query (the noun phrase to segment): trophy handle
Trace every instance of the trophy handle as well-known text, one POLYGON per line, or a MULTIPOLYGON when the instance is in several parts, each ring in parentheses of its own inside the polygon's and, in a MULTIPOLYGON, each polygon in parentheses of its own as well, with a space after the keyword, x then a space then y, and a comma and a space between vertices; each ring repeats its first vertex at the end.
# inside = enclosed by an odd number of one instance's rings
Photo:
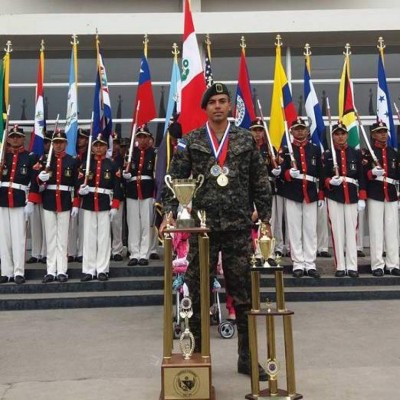
POLYGON ((197 184, 196 188, 193 194, 193 197, 195 197, 198 190, 203 184, 204 182, 204 176, 203 174, 199 174, 197 178, 196 184, 197 184))
POLYGON ((167 186, 172 192, 174 196, 175 199, 176 197, 176 195, 173 188, 172 180, 171 175, 167 175, 169 174, 165 175, 164 179, 165 183, 167 186))

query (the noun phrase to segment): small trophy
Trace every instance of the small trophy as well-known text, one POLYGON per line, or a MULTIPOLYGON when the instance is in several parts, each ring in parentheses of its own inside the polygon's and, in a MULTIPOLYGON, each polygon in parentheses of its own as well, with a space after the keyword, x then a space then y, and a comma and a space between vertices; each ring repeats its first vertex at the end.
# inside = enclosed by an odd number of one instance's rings
POLYGON ((261 235, 260 239, 257 239, 256 242, 259 247, 262 256, 264 260, 264 262, 263 267, 267 268, 271 266, 268 262, 268 259, 270 256, 273 245, 274 240, 268 237, 267 232, 266 224, 265 223, 261 223, 261 235))
POLYGON ((195 340, 193 335, 190 331, 189 326, 189 318, 193 315, 192 304, 192 300, 188 297, 184 297, 180 304, 180 317, 184 320, 184 324, 185 328, 183 332, 180 337, 180 348, 183 355, 186 360, 191 358, 194 350, 195 344, 195 340))
POLYGON ((192 178, 184 179, 172 179, 170 175, 165 175, 165 182, 168 187, 173 193, 175 198, 177 198, 179 202, 182 206, 183 210, 180 216, 177 220, 176 225, 177 228, 190 228, 195 226, 195 222, 193 218, 191 218, 188 208, 188 206, 192 200, 195 196, 197 191, 202 185, 204 181, 204 176, 200 174, 196 179, 192 178))
POLYGON ((204 210, 199 210, 197 215, 200 221, 200 227, 202 228, 206 228, 206 211, 204 210))

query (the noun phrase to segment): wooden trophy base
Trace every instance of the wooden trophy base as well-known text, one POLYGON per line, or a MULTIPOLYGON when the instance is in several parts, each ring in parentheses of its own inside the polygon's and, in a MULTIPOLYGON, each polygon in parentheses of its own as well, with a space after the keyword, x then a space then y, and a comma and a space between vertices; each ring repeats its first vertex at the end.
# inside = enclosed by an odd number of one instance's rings
POLYGON ((161 367, 162 371, 162 388, 159 400, 179 400, 183 399, 206 400, 215 400, 215 392, 214 388, 211 384, 211 357, 202 358, 200 353, 194 353, 189 360, 185 360, 181 354, 172 354, 171 359, 164 359, 161 367))
POLYGON ((261 400, 265 399, 284 400, 297 400, 304 399, 302 395, 297 393, 289 396, 288 392, 285 390, 278 389, 278 394, 276 395, 271 396, 270 393, 269 389, 263 389, 265 390, 261 390, 259 396, 255 395, 249 394, 245 396, 245 399, 250 400, 261 400))

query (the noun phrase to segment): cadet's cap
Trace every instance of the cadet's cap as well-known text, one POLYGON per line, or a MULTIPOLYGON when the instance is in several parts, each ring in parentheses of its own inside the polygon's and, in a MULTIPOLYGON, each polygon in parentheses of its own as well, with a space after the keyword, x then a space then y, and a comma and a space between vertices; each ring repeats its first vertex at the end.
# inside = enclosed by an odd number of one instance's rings
POLYGON ((108 146, 108 144, 107 140, 103 137, 102 133, 98 133, 97 137, 95 139, 92 144, 100 143, 104 144, 108 146))
POLYGON ((67 137, 65 133, 65 132, 60 129, 57 129, 54 133, 52 139, 52 141, 67 141, 67 137))
POLYGON ((147 125, 141 125, 143 126, 139 126, 136 131, 136 136, 145 136, 152 137, 152 135, 147 125))
POLYGON ((112 137, 113 143, 117 143, 119 144, 121 143, 121 139, 118 134, 117 132, 113 132, 112 135, 112 137))
POLYGON ((174 121, 169 125, 168 130, 168 131, 171 137, 178 139, 182 138, 182 127, 180 123, 176 121, 174 121))
POLYGON ((371 125, 371 133, 380 130, 384 130, 388 131, 389 129, 386 124, 386 123, 380 120, 376 122, 371 125))
POLYGON ((51 130, 47 131, 47 129, 44 133, 44 141, 51 142, 51 141, 53 137, 53 131, 51 130))
POLYGON ((256 119, 252 121, 249 129, 251 130, 252 129, 260 128, 265 129, 264 126, 263 122, 261 118, 256 118, 256 119))
POLYGON ((90 134, 89 130, 80 128, 78 128, 78 136, 89 138, 90 134))
POLYGON ((217 95, 223 94, 227 95, 230 100, 230 93, 226 85, 222 83, 218 82, 216 82, 205 91, 202 98, 201 103, 201 107, 202 109, 206 109, 208 101, 209 101, 212 96, 217 95))
POLYGON ((343 131, 344 132, 348 133, 347 127, 343 123, 339 121, 338 123, 333 125, 332 128, 332 134, 339 130, 343 131))
POLYGON ((16 123, 10 130, 8 135, 11 136, 15 135, 15 136, 19 135, 18 136, 26 137, 25 136, 23 129, 21 128, 20 128, 16 123))
POLYGON ((292 122, 290 128, 293 129, 297 127, 302 127, 306 128, 307 126, 305 122, 302 118, 298 117, 297 119, 292 122))

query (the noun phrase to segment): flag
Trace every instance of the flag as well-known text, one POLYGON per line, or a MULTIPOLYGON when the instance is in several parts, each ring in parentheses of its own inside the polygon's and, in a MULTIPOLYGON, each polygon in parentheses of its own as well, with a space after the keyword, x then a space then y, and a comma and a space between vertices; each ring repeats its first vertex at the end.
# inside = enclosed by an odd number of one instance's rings
POLYGON ((235 107, 234 111, 235 119, 235 126, 242 127, 248 129, 255 118, 254 107, 251 88, 250 83, 246 61, 245 52, 244 48, 242 48, 240 62, 238 81, 235 100, 235 107))
MULTIPOLYGON (((160 144, 164 136, 164 129, 165 123, 161 122, 157 123, 157 128, 155 142, 155 147, 159 147, 160 144)), ((165 104, 164 95, 164 86, 161 86, 161 93, 159 105, 158 116, 160 118, 165 118, 166 114, 165 104)))
POLYGON ((92 133, 94 140, 100 132, 103 138, 107 141, 112 144, 112 140, 109 139, 112 132, 112 112, 106 70, 100 50, 97 41, 97 70, 94 96, 93 117, 93 129, 92 133))
POLYGON ((3 140, 3 135, 7 118, 7 111, 9 103, 9 82, 10 60, 10 51, 11 42, 7 42, 7 49, 2 61, 0 64, 0 110, 1 114, 0 137, 0 144, 3 140))
POLYGON ((77 133, 78 129, 78 105, 77 82, 77 47, 76 42, 73 46, 71 53, 70 65, 69 78, 69 84, 67 106, 65 132, 68 142, 66 150, 66 153, 75 156, 76 154, 77 133))
POLYGON ((43 87, 44 71, 44 46, 42 41, 42 45, 40 51, 40 55, 38 68, 36 92, 35 101, 36 99, 35 106, 34 129, 32 136, 30 150, 35 154, 41 156, 44 152, 44 131, 46 127, 46 122, 44 112, 44 91, 43 87))
POLYGON ((339 108, 338 106, 339 114, 339 119, 346 125, 348 132, 348 145, 355 148, 360 148, 360 140, 358 128, 358 123, 357 118, 355 113, 353 93, 353 86, 350 77, 350 60, 348 55, 346 54, 339 87, 339 94, 338 98, 339 108))
POLYGON ((388 133, 388 145, 389 145, 397 150, 398 145, 397 140, 397 133, 395 129, 392 110, 389 89, 387 84, 385 71, 384 66, 382 53, 379 53, 378 62, 378 74, 377 97, 377 105, 376 107, 378 120, 385 122, 389 130, 388 133))
POLYGON ((297 119, 297 114, 292 98, 291 92, 281 60, 281 47, 279 44, 276 48, 276 54, 273 89, 271 105, 270 120, 270 125, 269 130, 272 144, 276 149, 280 148, 285 135, 284 117, 282 111, 282 101, 284 109, 285 118, 289 126, 293 121, 297 119))
POLYGON ((205 60, 205 69, 204 71, 206 86, 209 87, 214 83, 212 69, 211 65, 211 61, 209 56, 207 53, 205 60))
POLYGON ((156 111, 155 103, 153 94, 152 85, 149 66, 145 55, 143 55, 141 61, 137 92, 135 106, 133 112, 133 121, 137 123, 137 127, 147 123, 153 119, 157 116, 156 111), (137 107, 139 100, 140 102, 140 108, 138 112, 137 121, 134 121, 135 119, 137 107))
POLYGON ((204 124, 207 119, 205 112, 201 107, 201 100, 206 88, 200 55, 191 13, 189 0, 184 0, 184 30, 182 56, 182 80, 181 103, 181 113, 179 119, 184 134, 204 124))
POLYGON ((305 64, 304 75, 304 90, 305 106, 305 110, 310 122, 309 128, 311 136, 311 141, 315 144, 321 147, 322 151, 325 138, 325 127, 322 115, 322 111, 311 79, 310 72, 309 59, 306 58, 305 64))
POLYGON ((181 75, 177 60, 175 56, 173 63, 171 75, 170 87, 167 105, 167 109, 165 117, 164 132, 164 136, 168 129, 170 118, 175 114, 181 113, 181 75))

